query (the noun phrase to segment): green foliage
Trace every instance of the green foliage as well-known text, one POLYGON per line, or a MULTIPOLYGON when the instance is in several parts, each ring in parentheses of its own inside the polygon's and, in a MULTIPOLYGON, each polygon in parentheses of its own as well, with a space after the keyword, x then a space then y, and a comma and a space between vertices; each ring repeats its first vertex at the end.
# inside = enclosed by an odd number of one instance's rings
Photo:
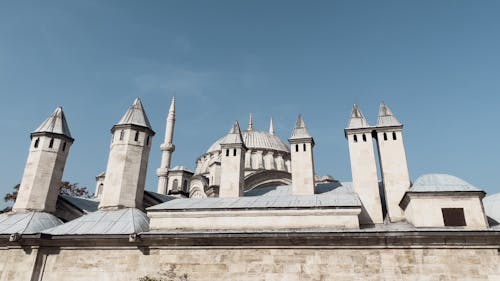
POLYGON ((187 273, 182 274, 178 275, 176 272, 177 267, 175 266, 177 265, 170 265, 170 266, 169 270, 165 271, 161 271, 156 274, 154 275, 156 276, 147 275, 138 279, 138 281, 189 281, 187 273))
MULTIPOLYGON (((86 187, 82 187, 77 184, 79 183, 71 183, 67 181, 61 181, 60 194, 61 194, 86 198, 90 198, 93 197, 93 193, 89 192, 86 187)), ((18 192, 19 192, 20 184, 18 184, 13 187, 13 192, 7 193, 4 197, 4 201, 8 203, 10 202, 14 203, 17 198, 18 192)), ((11 207, 7 207, 0 211, 0 213, 11 211, 11 207)))

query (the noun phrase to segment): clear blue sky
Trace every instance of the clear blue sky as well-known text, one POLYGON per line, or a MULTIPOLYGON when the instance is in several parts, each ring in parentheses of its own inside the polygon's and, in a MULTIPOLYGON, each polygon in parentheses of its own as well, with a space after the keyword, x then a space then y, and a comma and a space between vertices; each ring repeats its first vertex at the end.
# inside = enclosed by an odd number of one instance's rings
POLYGON ((1 1, 0 6, 0 94, 2 98, 0 152, 0 194, 9 191, 21 179, 28 152, 29 134, 59 105, 63 106, 75 141, 70 153, 64 176, 66 180, 79 183, 94 191, 94 176, 106 169, 111 129, 137 96, 141 97, 153 127, 156 132, 148 168, 147 188, 155 191, 157 183, 155 172, 160 162, 160 151, 170 99, 175 93, 178 102, 173 163, 194 168, 195 160, 218 138, 227 132, 235 118, 246 128, 249 112, 253 112, 256 128, 267 129, 269 117, 274 117, 277 132, 284 140, 289 136, 298 113, 302 113, 316 141, 315 159, 317 174, 329 174, 340 180, 351 180, 347 145, 343 134, 353 103, 358 103, 370 122, 375 124, 379 101, 385 101, 405 126, 404 134, 411 178, 430 172, 449 173, 458 176, 491 193, 500 192, 500 133, 498 129, 500 104, 500 3, 496 1, 169 1, 86 1, 1 1))

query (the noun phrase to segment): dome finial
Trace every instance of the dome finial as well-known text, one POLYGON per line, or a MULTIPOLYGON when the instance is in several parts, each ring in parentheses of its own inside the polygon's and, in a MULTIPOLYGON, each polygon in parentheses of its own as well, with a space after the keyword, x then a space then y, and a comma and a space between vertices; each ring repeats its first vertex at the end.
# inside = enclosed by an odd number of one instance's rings
POLYGON ((254 127, 253 129, 253 119, 252 114, 251 112, 249 116, 248 131, 253 131, 254 127))
POLYGON ((273 119, 271 116, 269 128, 269 133, 272 135, 276 134, 275 133, 274 125, 273 123, 273 119))

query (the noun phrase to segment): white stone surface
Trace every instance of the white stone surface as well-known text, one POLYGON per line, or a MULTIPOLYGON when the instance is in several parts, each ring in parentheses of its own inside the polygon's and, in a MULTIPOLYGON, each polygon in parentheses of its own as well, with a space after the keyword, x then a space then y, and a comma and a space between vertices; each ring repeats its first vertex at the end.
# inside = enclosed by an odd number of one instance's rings
POLYGON ((291 167, 293 191, 295 195, 310 195, 314 194, 314 188, 315 184, 314 179, 314 158, 313 153, 314 141, 307 129, 304 121, 301 115, 299 115, 297 122, 290 139, 291 149, 291 167))
POLYGON ((161 194, 168 194, 169 191, 168 186, 168 174, 171 163, 171 159, 172 155, 175 150, 175 146, 173 144, 174 131, 175 123, 175 97, 173 97, 171 103, 169 111, 166 122, 166 126, 164 142, 160 147, 162 154, 161 162, 160 166, 157 170, 158 182, 157 192, 161 194))

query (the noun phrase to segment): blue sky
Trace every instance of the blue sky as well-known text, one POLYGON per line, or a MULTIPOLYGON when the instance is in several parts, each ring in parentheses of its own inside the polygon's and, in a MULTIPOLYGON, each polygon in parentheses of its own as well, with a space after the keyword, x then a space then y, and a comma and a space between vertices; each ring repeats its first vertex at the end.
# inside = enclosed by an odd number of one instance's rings
POLYGON ((491 193, 500 192, 500 149, 498 128, 500 104, 500 3, 496 1, 213 1, 0 1, 0 94, 2 98, 0 152, 0 193, 5 194, 21 179, 28 152, 29 134, 59 105, 64 107, 74 141, 63 178, 94 190, 94 177, 106 168, 110 139, 110 130, 137 96, 141 97, 156 135, 149 160, 147 189, 156 190, 155 171, 160 162, 160 150, 170 98, 175 94, 177 98, 177 117, 173 163, 194 168, 195 161, 214 141, 227 132, 236 118, 246 128, 249 112, 253 112, 256 128, 267 130, 270 116, 274 118, 277 134, 286 140, 292 130, 297 114, 302 113, 316 142, 315 161, 317 174, 329 174, 340 180, 351 180, 347 143, 343 134, 353 103, 358 103, 371 124, 375 123, 380 101, 385 101, 405 127, 404 135, 411 178, 434 171, 458 176, 491 193))

